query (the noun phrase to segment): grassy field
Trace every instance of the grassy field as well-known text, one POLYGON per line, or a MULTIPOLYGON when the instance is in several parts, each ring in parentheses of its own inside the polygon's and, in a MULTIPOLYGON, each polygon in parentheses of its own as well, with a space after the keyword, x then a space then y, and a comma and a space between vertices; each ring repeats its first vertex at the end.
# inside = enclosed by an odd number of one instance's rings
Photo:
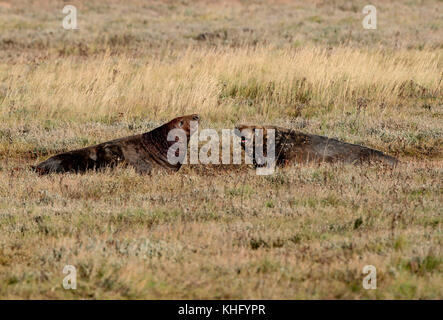
POLYGON ((72 1, 78 10, 79 31, 62 29, 64 1, 50 0, 0 1, 0 298, 49 299, 170 299, 174 298, 225 299, 443 299, 442 229, 443 211, 443 82, 442 1, 373 1, 378 13, 378 30, 364 30, 361 24, 365 1, 140 1, 72 1), (375 166, 323 165, 293 165, 279 170, 272 176, 257 176, 252 166, 185 166, 175 174, 158 172, 143 177, 124 167, 97 173, 39 176, 28 168, 57 153, 147 131, 181 114, 200 113, 200 128, 232 128, 239 123, 274 124, 372 147, 398 157, 402 163, 393 170, 375 166), (78 279, 77 290, 65 290, 62 286, 64 265, 76 266, 78 279), (377 290, 367 290, 362 287, 364 265, 377 267, 377 290))

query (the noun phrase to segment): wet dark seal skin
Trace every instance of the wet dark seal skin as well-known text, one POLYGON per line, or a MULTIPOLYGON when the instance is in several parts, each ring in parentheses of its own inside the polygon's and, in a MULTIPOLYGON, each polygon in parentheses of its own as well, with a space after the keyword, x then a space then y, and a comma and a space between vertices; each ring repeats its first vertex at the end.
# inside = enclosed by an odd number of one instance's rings
MULTIPOLYGON (((284 165, 293 162, 303 163, 310 162, 338 162, 355 164, 372 163, 379 163, 394 167, 399 163, 397 159, 383 153, 383 152, 358 145, 344 142, 323 136, 307 134, 289 129, 275 126, 239 125, 235 127, 241 132, 246 129, 246 132, 250 132, 254 135, 254 129, 263 129, 263 152, 266 156, 267 129, 275 129, 275 155, 277 165, 284 165)), ((246 137, 242 136, 242 147, 245 148, 245 146, 255 140, 246 134, 246 137)), ((249 145, 251 148, 255 145, 249 145)), ((255 159, 253 159, 255 165, 255 159)))
POLYGON ((169 131, 173 129, 181 129, 185 131, 187 136, 187 141, 189 141, 191 128, 190 122, 199 120, 198 114, 193 114, 176 118, 165 124, 149 132, 105 142, 100 144, 56 155, 37 165, 34 169, 41 174, 72 172, 84 172, 88 170, 95 170, 107 167, 114 167, 120 163, 126 163, 134 167, 137 172, 143 174, 150 173, 154 166, 160 167, 175 171, 180 169, 182 163, 170 164, 167 157, 168 148, 176 142, 167 140, 169 131))

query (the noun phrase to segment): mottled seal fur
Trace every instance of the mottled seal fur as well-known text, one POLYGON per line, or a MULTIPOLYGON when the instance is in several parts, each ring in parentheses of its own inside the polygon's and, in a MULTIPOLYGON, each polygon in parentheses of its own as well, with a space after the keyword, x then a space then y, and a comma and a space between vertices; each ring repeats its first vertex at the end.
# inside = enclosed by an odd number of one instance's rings
MULTIPOLYGON (((397 158, 384 154, 383 152, 359 145, 344 142, 323 136, 308 134, 293 130, 276 126, 243 125, 239 125, 235 128, 240 132, 246 133, 242 137, 242 147, 248 146, 255 147, 255 139, 251 139, 255 129, 263 129, 263 152, 266 156, 268 131, 270 129, 275 129, 275 156, 277 165, 284 165, 291 162, 305 163, 308 162, 339 162, 355 164, 370 163, 375 162, 395 166, 398 162, 397 158)), ((255 165, 256 163, 254 156, 253 159, 255 165)))
POLYGON ((177 141, 167 141, 168 133, 173 129, 183 129, 186 133, 188 143, 190 136, 190 122, 199 120, 198 114, 194 114, 176 118, 165 124, 149 132, 122 138, 106 142, 96 145, 59 154, 52 157, 34 167, 37 172, 41 174, 72 172, 84 172, 88 170, 109 167, 114 167, 120 163, 126 163, 133 166, 138 173, 150 173, 154 166, 160 167, 175 171, 180 169, 182 163, 172 164, 168 161, 167 154, 169 147, 177 141))

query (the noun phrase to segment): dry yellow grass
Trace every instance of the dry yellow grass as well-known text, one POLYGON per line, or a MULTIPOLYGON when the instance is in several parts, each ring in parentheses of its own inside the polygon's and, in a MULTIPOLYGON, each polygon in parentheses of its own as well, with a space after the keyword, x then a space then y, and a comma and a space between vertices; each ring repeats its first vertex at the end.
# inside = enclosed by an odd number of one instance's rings
POLYGON ((1 171, 2 223, 1 277, 4 284, 0 291, 3 297, 40 298, 376 298, 441 298, 441 163, 421 164, 405 164, 393 172, 375 168, 344 166, 294 167, 279 171, 275 176, 261 177, 245 168, 236 170, 189 168, 172 175, 138 176, 133 170, 117 170, 112 172, 77 175, 39 177, 31 172, 1 171), (77 267, 79 280, 77 291, 64 290, 61 286, 62 269, 67 263, 77 267), (376 265, 378 272, 378 290, 362 289, 362 267, 368 264, 376 265))
POLYGON ((381 17, 376 33, 361 29, 361 1, 277 1, 263 2, 247 1, 174 3, 164 0, 149 6, 143 1, 79 1, 80 30, 73 33, 60 28, 62 1, 25 1, 0 6, 0 239, 0 298, 155 298, 210 298, 331 299, 442 298, 443 128, 443 46, 437 35, 441 32, 437 1, 375 2, 381 17), (374 147, 400 158, 401 163, 394 171, 378 167, 335 165, 289 166, 268 177, 257 176, 249 166, 184 166, 178 173, 141 176, 128 167, 96 173, 38 176, 28 167, 56 153, 148 130, 178 115, 197 112, 202 116, 201 128, 232 128, 239 122, 274 124, 374 147), (78 290, 62 289, 63 268, 66 264, 77 266, 78 290), (363 266, 371 264, 378 268, 377 290, 363 290, 363 266))
POLYGON ((284 116, 297 116, 307 104, 318 110, 332 108, 344 111, 355 106, 360 101, 367 107, 385 112, 387 108, 398 108, 405 104, 425 103, 442 96, 442 80, 443 50, 425 51, 369 51, 342 47, 327 49, 317 47, 298 49, 274 49, 268 47, 256 49, 190 50, 153 59, 133 59, 122 56, 107 55, 85 60, 65 58, 32 66, 26 65, 3 66, 3 86, 9 88, 2 101, 2 115, 13 114, 14 118, 21 114, 34 118, 66 119, 109 119, 120 113, 126 118, 137 117, 169 118, 179 114, 198 112, 213 119, 226 120, 253 116, 264 119, 271 119, 284 116))

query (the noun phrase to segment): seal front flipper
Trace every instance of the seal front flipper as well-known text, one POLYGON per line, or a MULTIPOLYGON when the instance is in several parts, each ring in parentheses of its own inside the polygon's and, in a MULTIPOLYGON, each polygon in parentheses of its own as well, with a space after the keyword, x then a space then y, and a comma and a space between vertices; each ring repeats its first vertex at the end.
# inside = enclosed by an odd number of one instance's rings
POLYGON ((128 159, 127 162, 134 167, 136 172, 139 174, 150 174, 152 169, 152 165, 150 163, 146 162, 142 159, 128 159))
POLYGON ((149 155, 136 144, 132 143, 128 143, 122 147, 123 156, 126 162, 130 165, 134 167, 137 173, 142 174, 150 174, 152 167, 152 163, 149 162, 149 155))
POLYGON ((89 147, 89 159, 94 161, 94 166, 96 169, 100 168, 109 167, 113 168, 119 163, 123 161, 124 159, 122 148, 118 143, 107 142, 93 147, 89 147))

